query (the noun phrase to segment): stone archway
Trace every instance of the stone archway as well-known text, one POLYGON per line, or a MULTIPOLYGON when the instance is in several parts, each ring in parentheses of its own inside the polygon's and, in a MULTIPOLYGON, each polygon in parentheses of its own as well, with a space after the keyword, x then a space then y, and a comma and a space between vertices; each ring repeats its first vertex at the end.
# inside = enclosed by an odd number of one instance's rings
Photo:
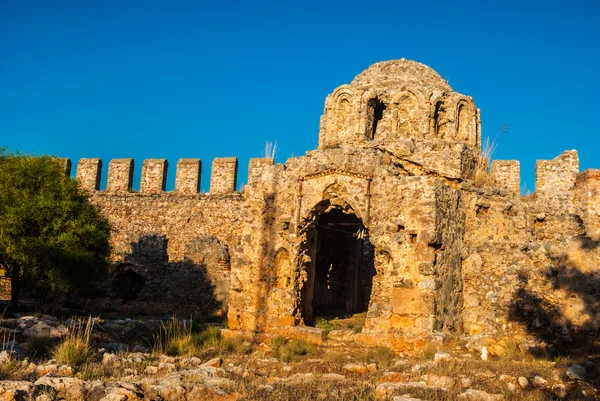
POLYGON ((301 314, 305 325, 312 325, 317 317, 340 318, 367 311, 369 304, 375 271, 373 247, 369 239, 368 231, 362 221, 349 206, 344 207, 324 200, 315 210, 314 217, 306 229, 301 254, 306 255, 303 268, 306 274, 304 284, 301 289, 301 314))

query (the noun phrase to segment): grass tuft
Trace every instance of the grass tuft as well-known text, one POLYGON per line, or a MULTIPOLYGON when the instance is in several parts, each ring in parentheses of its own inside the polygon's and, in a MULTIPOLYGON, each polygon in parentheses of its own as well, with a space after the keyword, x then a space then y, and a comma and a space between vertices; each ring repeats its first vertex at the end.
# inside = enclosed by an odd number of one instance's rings
POLYGON ((233 339, 223 338, 219 327, 207 327, 203 325, 195 325, 192 321, 183 320, 173 317, 167 324, 163 323, 160 329, 153 337, 153 341, 152 349, 155 354, 165 354, 171 356, 206 356, 207 353, 216 355, 224 353, 230 353, 234 352, 239 353, 245 352, 245 347, 241 339, 233 339))
POLYGON ((62 364, 66 364, 75 367, 79 367, 91 362, 94 358, 94 353, 91 347, 90 342, 94 321, 90 315, 85 323, 81 322, 76 322, 70 327, 67 335, 63 341, 52 349, 50 353, 53 359, 62 364))
POLYGON ((3 360, 0 364, 0 380, 19 380, 23 379, 24 373, 24 365, 19 361, 12 357, 3 360))
POLYGON ((278 336, 271 338, 271 348, 273 351, 273 355, 278 359, 284 362, 291 362, 298 359, 299 356, 313 354, 316 350, 316 346, 304 340, 295 340, 287 341, 285 338, 278 336))

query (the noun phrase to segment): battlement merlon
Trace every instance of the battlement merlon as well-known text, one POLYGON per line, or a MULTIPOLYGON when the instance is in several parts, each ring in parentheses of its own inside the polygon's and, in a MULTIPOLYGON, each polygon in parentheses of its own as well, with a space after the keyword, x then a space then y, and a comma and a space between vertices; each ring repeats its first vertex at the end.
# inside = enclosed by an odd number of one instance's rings
POLYGON ((493 160, 491 167, 491 177, 496 185, 518 196, 520 193, 520 162, 516 160, 493 160))
POLYGON ((82 189, 90 191, 94 191, 99 190, 100 186, 102 166, 102 161, 98 158, 83 158, 79 160, 76 173, 76 178, 79 184, 82 189))
POLYGON ((563 151, 565 152, 551 160, 538 160, 535 167, 536 185, 536 194, 538 197, 552 194, 568 192, 573 190, 575 185, 576 177, 579 172, 579 161, 578 154, 576 150, 563 151))
POLYGON ((575 197, 578 206, 580 217, 582 218, 587 236, 594 240, 600 240, 600 170, 594 169, 589 169, 578 174, 576 178, 575 197))
POLYGON ((120 159, 114 159, 109 162, 108 174, 106 191, 109 193, 130 192, 132 188, 134 161, 130 158, 124 158, 120 159))
POLYGON ((58 161, 63 169, 64 172, 66 176, 70 176, 72 168, 72 164, 70 159, 66 158, 57 158, 58 161))
POLYGON ((223 194, 232 193, 236 191, 238 160, 234 157, 227 158, 215 158, 212 164, 212 171, 210 185, 210 194, 223 194))
POLYGON ((274 158, 252 158, 249 163, 248 174, 248 185, 252 185, 256 183, 261 180, 262 173, 265 166, 274 165, 274 158))
POLYGON ((143 161, 140 188, 140 193, 160 193, 165 191, 166 185, 168 162, 166 159, 147 159, 143 161))
POLYGON ((200 190, 200 183, 202 167, 202 163, 200 159, 194 158, 189 158, 185 159, 179 159, 176 172, 175 192, 182 194, 197 194, 200 190))

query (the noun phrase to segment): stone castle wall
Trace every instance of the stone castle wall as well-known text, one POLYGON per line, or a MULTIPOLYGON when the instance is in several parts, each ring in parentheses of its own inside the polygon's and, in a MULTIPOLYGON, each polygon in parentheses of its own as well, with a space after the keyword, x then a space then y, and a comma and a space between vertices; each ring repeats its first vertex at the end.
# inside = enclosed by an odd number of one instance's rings
MULTIPOLYGON (((111 242, 116 269, 111 281, 105 285, 110 296, 96 301, 98 307, 125 311, 161 314, 178 313, 201 315, 221 313, 226 310, 229 288, 232 249, 239 240, 243 195, 235 191, 237 172, 237 158, 215 159, 209 193, 199 193, 201 163, 199 159, 180 159, 177 166, 175 191, 165 193, 165 187, 168 164, 165 159, 148 159, 143 162, 140 192, 132 191, 133 159, 118 159, 110 161, 106 190, 99 191, 100 175, 102 162, 98 159, 80 159, 76 174, 81 186, 90 193, 91 200, 100 207, 112 226, 111 242), (119 283, 128 269, 141 276, 142 287, 134 291, 135 300, 127 291, 131 283, 119 283)), ((131 282, 129 275, 124 277, 131 282)))
POLYGON ((401 60, 375 64, 327 97, 319 135, 319 148, 279 165, 269 158, 250 160, 248 184, 242 193, 236 192, 237 158, 214 159, 209 193, 198 193, 202 165, 199 159, 179 159, 174 190, 165 193, 166 159, 144 160, 140 192, 131 191, 134 162, 130 158, 110 161, 106 191, 99 191, 100 159, 81 159, 76 178, 113 225, 112 245, 116 271, 107 291, 113 296, 94 301, 99 306, 128 311, 198 314, 227 313, 229 328, 243 332, 298 335, 320 342, 322 331, 311 326, 326 302, 350 312, 364 312, 367 317, 360 332, 332 330, 327 343, 390 346, 399 350, 419 349, 448 335, 484 338, 492 353, 500 354, 514 343, 525 346, 533 339, 544 342, 579 341, 581 333, 597 333, 600 317, 595 295, 600 291, 600 173, 595 170, 580 172, 577 151, 567 151, 553 159, 536 163, 536 192, 521 198, 519 161, 494 160, 489 173, 482 159, 480 113, 471 98, 454 92, 438 74, 422 64, 401 60), (348 269, 340 275, 338 264, 348 269))

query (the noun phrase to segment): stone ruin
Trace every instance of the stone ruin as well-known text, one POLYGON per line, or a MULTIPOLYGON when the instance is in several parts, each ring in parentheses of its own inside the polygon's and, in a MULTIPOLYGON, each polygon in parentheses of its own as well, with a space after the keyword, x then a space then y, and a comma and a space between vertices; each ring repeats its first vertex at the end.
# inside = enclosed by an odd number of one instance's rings
POLYGON ((571 341, 579 333, 597 333, 599 320, 600 266, 600 170, 580 171, 577 151, 567 151, 552 160, 539 160, 536 165, 536 190, 521 197, 519 161, 494 160, 489 168, 482 152, 480 113, 471 98, 455 92, 432 68, 405 59, 374 64, 327 97, 320 125, 318 149, 276 165, 271 158, 250 159, 247 186, 236 192, 237 158, 214 159, 209 193, 198 193, 202 164, 199 159, 179 159, 174 190, 165 193, 167 161, 161 158, 144 160, 139 193, 132 191, 133 159, 114 159, 109 164, 106 191, 99 191, 101 159, 81 159, 75 176, 113 225, 112 242, 116 272, 108 296, 94 301, 96 306, 130 312, 193 314, 226 314, 229 329, 249 334, 264 333, 306 337, 319 343, 322 331, 314 327, 317 317, 342 317, 364 312, 367 318, 360 332, 336 330, 329 333, 328 343, 385 346, 398 350, 417 349, 450 333, 460 337, 480 335, 517 341, 527 335, 571 341))

